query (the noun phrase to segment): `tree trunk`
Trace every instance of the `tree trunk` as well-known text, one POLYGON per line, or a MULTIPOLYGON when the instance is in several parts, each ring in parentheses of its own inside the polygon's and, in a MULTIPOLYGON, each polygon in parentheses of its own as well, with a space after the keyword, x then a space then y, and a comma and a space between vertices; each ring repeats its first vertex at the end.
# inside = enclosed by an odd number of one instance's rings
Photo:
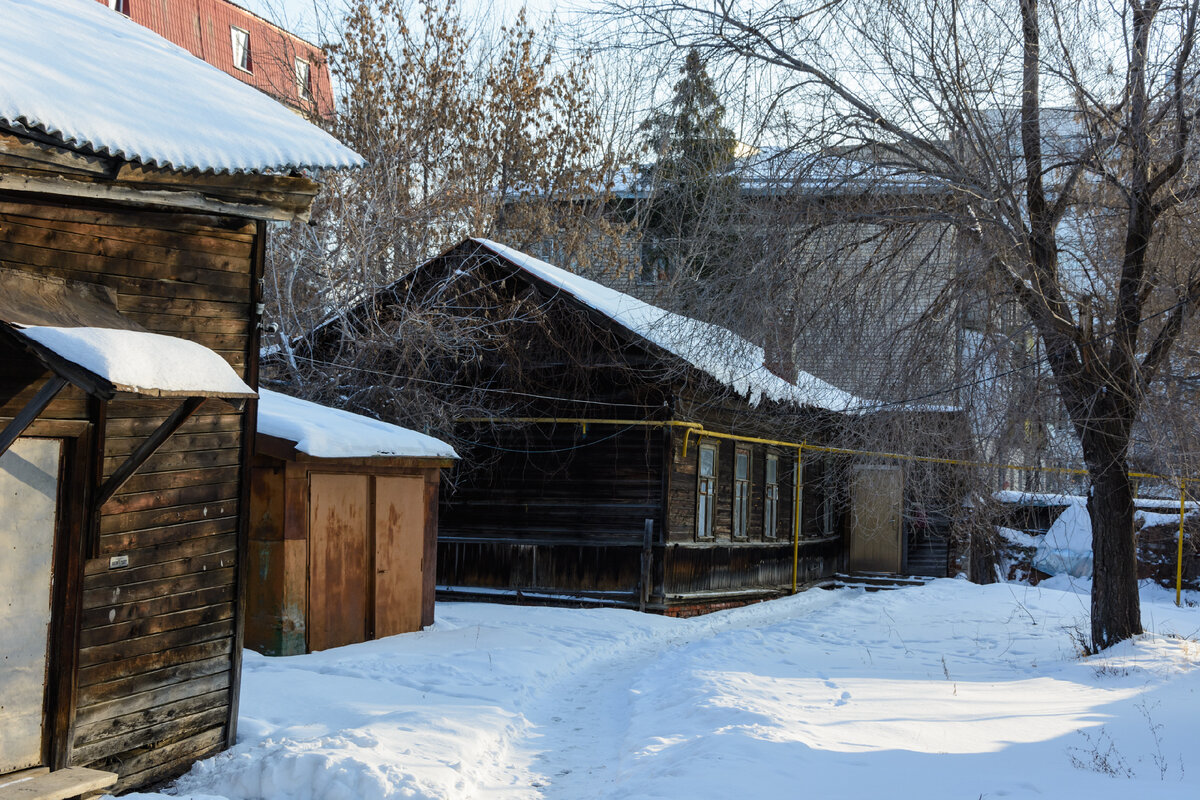
POLYGON ((1092 486, 1088 507, 1093 537, 1093 588, 1091 594, 1091 633, 1093 650, 1097 652, 1142 632, 1137 577, 1136 545, 1133 527, 1133 490, 1123 458, 1117 453, 1108 452, 1103 459, 1089 460, 1092 486))

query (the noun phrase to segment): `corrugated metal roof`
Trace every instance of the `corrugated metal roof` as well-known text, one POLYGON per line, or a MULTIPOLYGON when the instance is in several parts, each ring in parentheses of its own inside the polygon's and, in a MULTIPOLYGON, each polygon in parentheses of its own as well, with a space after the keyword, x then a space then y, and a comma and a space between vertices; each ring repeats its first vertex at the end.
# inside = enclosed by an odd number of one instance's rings
POLYGON ((0 126, 44 132, 71 146, 149 166, 211 172, 257 172, 362 166, 363 159, 325 132, 278 103, 101 4, 79 0, 0 0, 0 126))

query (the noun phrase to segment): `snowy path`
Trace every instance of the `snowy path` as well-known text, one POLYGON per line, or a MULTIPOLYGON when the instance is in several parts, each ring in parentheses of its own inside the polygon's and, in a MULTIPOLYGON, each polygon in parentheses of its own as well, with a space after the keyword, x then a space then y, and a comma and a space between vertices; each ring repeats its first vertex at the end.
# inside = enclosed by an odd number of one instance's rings
POLYGON ((621 778, 631 754, 627 742, 641 692, 638 688, 671 651, 685 651, 705 641, 739 630, 756 627, 769 620, 796 619, 835 602, 835 596, 816 592, 790 602, 789 607, 767 605, 728 614, 679 621, 670 629, 650 639, 638 638, 590 663, 541 695, 525 714, 531 725, 526 740, 514 744, 513 751, 530 750, 535 777, 530 782, 544 800, 572 800, 620 796, 621 778))
POLYGON ((1193 742, 1200 706, 1200 607, 1175 608, 1161 589, 1142 592, 1147 635, 1092 659, 1079 659, 1070 630, 1085 618, 1087 598, 1077 591, 1015 585, 973 586, 960 581, 939 581, 923 588, 876 594, 820 591, 686 621, 613 610, 581 610, 464 604, 439 604, 437 625, 424 632, 284 660, 247 655, 239 746, 200 764, 172 789, 177 795, 235 800, 382 800, 401 797, 446 800, 660 800, 807 795, 835 798, 923 796, 927 800, 987 797, 1086 796, 1090 799, 1200 796, 1200 773, 1193 742))

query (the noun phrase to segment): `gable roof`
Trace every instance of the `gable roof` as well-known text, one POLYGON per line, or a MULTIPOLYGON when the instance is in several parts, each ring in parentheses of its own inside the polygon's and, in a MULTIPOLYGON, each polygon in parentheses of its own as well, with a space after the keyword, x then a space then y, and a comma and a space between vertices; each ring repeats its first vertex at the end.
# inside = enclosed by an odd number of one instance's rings
POLYGON ((504 245, 484 239, 471 239, 476 244, 521 270, 604 315, 631 333, 665 350, 745 397, 754 405, 766 400, 843 412, 863 410, 873 405, 810 374, 801 372, 795 385, 771 372, 765 365, 764 349, 728 329, 671 312, 552 265, 504 245))
POLYGON ((4 23, 0 27, 0 127, 44 134, 64 145, 152 167, 222 173, 285 171, 308 168, 361 167, 363 159, 329 135, 279 103, 99 3, 76 0, 3 0, 4 23))

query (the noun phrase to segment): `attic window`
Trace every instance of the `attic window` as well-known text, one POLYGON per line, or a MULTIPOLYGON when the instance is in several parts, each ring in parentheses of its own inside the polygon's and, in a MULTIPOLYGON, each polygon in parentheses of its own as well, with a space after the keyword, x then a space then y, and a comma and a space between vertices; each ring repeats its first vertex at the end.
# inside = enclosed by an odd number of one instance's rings
POLYGON ((249 33, 248 31, 234 26, 230 27, 234 67, 247 72, 252 72, 252 62, 249 33))
POLYGON ((128 17, 129 15, 129 0, 107 0, 107 4, 109 8, 119 13, 128 17))
POLYGON ((295 79, 297 94, 300 100, 312 101, 311 68, 310 63, 303 59, 297 58, 295 61, 295 79))

